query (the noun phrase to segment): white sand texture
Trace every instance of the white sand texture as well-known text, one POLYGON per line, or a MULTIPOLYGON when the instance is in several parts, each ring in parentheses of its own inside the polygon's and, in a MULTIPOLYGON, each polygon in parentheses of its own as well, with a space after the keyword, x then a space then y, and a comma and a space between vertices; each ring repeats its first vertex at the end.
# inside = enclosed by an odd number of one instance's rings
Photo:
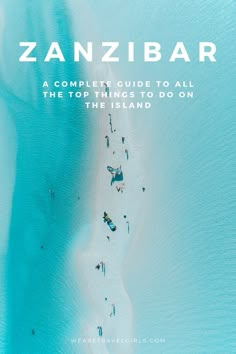
MULTIPOLYGON (((97 149, 93 152, 97 155, 94 177, 94 200, 92 201, 93 217, 92 233, 87 248, 79 252, 78 258, 81 280, 81 286, 85 291, 85 295, 90 311, 90 316, 86 321, 82 335, 85 338, 95 339, 101 343, 87 343, 85 347, 88 354, 104 354, 108 353, 121 354, 133 354, 133 316, 132 305, 122 279, 122 274, 126 270, 122 267, 134 231, 138 227, 133 225, 137 222, 138 209, 143 196, 142 187, 142 179, 139 168, 138 154, 132 142, 134 137, 130 128, 129 115, 125 110, 100 109, 95 111, 98 138, 97 149), (116 168, 121 167, 124 179, 111 184, 112 176, 107 169, 107 165, 116 168), (111 231, 108 225, 103 220, 104 211, 107 213, 117 227, 116 231, 111 231), (105 275, 102 269, 101 261, 105 263, 105 275), (123 192, 116 190, 120 185, 124 187, 123 192), (106 136, 109 136, 109 147, 107 147, 106 136), (102 327, 102 336, 99 336, 99 327, 102 327), (111 312, 115 304, 115 315, 111 312), (99 263, 100 269, 95 268, 99 263), (111 126, 109 113, 111 113, 111 126), (127 159, 126 148, 129 155, 127 159), (125 138, 123 143, 121 137, 125 138)), ((104 74, 97 70, 93 75, 93 80, 107 79, 116 82, 107 66, 104 74)), ((110 98, 104 100, 109 103, 110 98)), ((106 90, 102 87, 101 91, 106 90)))

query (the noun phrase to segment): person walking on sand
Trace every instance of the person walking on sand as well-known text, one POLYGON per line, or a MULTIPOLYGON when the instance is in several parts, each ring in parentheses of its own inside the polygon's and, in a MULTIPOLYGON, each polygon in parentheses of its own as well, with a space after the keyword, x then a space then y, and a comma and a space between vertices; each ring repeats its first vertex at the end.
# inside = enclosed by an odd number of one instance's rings
POLYGON ((115 316, 116 312, 115 310, 115 306, 116 305, 112 304, 112 310, 110 314, 110 317, 115 316))
POLYGON ((129 157, 128 149, 125 149, 126 157, 128 161, 129 157))
POLYGON ((103 263, 103 271, 105 277, 106 268, 105 267, 105 263, 103 263))
POLYGON ((104 274, 105 277, 105 264, 102 260, 100 263, 102 267, 102 271, 104 274))
POLYGON ((116 310, 115 311, 115 306, 116 305, 112 304, 112 312, 113 316, 115 316, 116 310))
POLYGON ((101 336, 102 336, 103 332, 102 331, 102 327, 100 326, 97 327, 98 331, 98 335, 101 336))
POLYGON ((105 137, 106 141, 107 148, 109 148, 109 136, 106 135, 105 137))
POLYGON ((126 222, 128 226, 128 233, 130 233, 130 226, 129 221, 126 221, 126 222))
POLYGON ((108 116, 109 114, 109 122, 111 130, 111 133, 113 133, 112 122, 111 115, 109 112, 108 116))
POLYGON ((108 96, 109 94, 109 88, 107 84, 107 83, 104 82, 105 90, 105 92, 108 96))

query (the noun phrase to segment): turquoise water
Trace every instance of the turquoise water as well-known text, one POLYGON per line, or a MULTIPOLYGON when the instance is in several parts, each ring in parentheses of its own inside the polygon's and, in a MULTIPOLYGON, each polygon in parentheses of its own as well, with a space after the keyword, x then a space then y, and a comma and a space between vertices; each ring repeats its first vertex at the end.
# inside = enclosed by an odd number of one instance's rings
POLYGON ((131 271, 127 274, 126 285, 135 309, 136 336, 147 338, 154 337, 165 338, 165 344, 136 346, 136 354, 154 353, 234 353, 236 347, 235 324, 235 250, 235 213, 236 209, 235 194, 235 179, 236 175, 235 158, 236 148, 235 141, 235 101, 232 78, 235 73, 235 58, 232 54, 233 26, 232 14, 233 2, 228 0, 223 6, 220 2, 203 1, 197 4, 183 1, 170 8, 160 0, 154 11, 150 5, 138 13, 140 17, 145 15, 146 24, 135 22, 134 27, 139 25, 140 40, 146 38, 152 33, 154 38, 162 38, 168 46, 180 38, 187 42, 193 54, 196 40, 207 38, 217 43, 218 52, 216 64, 199 65, 195 60, 191 64, 161 65, 143 65, 141 70, 136 68, 131 77, 139 76, 142 80, 156 76, 161 80, 191 79, 195 85, 193 101, 183 101, 176 99, 165 101, 158 101, 152 111, 139 115, 135 122, 138 131, 142 130, 140 141, 146 142, 142 160, 148 173, 147 188, 151 188, 150 207, 152 212, 139 211, 145 219, 145 227, 142 238, 136 243, 129 256, 139 260, 134 264, 127 263, 131 271), (144 275, 140 282, 140 274, 144 275))
MULTIPOLYGON (((164 344, 143 344, 135 347, 135 354, 178 353, 234 353, 236 348, 235 327, 235 228, 235 189, 236 171, 234 159, 236 153, 233 87, 233 74, 236 62, 233 58, 233 1, 202 1, 198 2, 144 1, 134 5, 133 1, 98 2, 91 0, 86 2, 86 11, 90 10, 96 37, 104 40, 135 41, 140 49, 143 41, 160 41, 168 53, 176 41, 184 40, 194 60, 188 64, 168 64, 165 60, 158 64, 145 64, 140 60, 128 65, 125 59, 111 67, 121 79, 193 80, 194 86, 194 100, 158 100, 149 111, 135 112, 133 124, 137 139, 144 147, 139 156, 145 170, 149 172, 145 181, 149 198, 147 212, 140 209, 140 219, 145 219, 145 228, 129 254, 129 259, 138 259, 136 264, 127 261, 126 286, 134 308, 135 337, 144 338, 156 337, 166 339, 164 344), (199 64, 196 59, 197 43, 201 40, 214 41, 218 49, 216 64, 199 64)), ((70 336, 80 336, 81 318, 87 314, 78 284, 68 270, 65 254, 75 235, 91 219, 87 201, 92 198, 89 186, 94 173, 89 166, 93 158, 88 144, 92 145, 91 122, 78 101, 45 101, 39 94, 43 80, 85 77, 83 68, 68 61, 64 64, 19 64, 16 49, 19 40, 36 40, 41 44, 38 53, 41 58, 51 40, 63 42, 65 55, 69 53, 72 36, 69 17, 65 3, 56 1, 46 3, 22 1, 2 1, 5 30, 3 38, 5 53, 2 57, 0 90, 2 105, 7 106, 9 119, 16 132, 16 177, 12 203, 8 250, 6 329, 8 334, 1 341, 1 352, 6 353, 80 353, 80 348, 70 347, 70 336), (55 200, 50 199, 49 189, 55 189, 55 200), (30 335, 33 328, 37 331, 35 336, 30 335)), ((119 52, 125 56, 124 46, 119 52)), ((78 2, 73 5, 78 10, 78 2)))
POLYGON ((150 111, 135 112, 133 120, 138 141, 143 147, 140 158, 147 176, 145 182, 150 192, 149 208, 146 213, 140 206, 140 219, 145 219, 145 226, 141 232, 137 226, 137 239, 129 254, 125 270, 127 291, 134 306, 135 326, 135 335, 140 338, 165 338, 165 344, 140 344, 135 347, 135 354, 178 353, 236 353, 235 317, 235 232, 236 228, 234 215, 236 211, 235 192, 236 169, 235 160, 236 149, 235 98, 232 78, 235 77, 235 56, 233 56, 233 1, 217 2, 210 1, 190 2, 153 1, 141 2, 134 8, 133 3, 129 1, 125 3, 114 2, 117 6, 116 19, 112 15, 112 10, 106 1, 102 4, 99 23, 106 21, 106 29, 101 28, 104 38, 107 27, 111 38, 127 41, 132 39, 137 44, 140 52, 142 42, 146 40, 161 41, 163 48, 163 59, 167 59, 167 53, 171 51, 176 41, 184 41, 192 59, 190 64, 181 63, 169 64, 165 62, 150 64, 144 63, 140 60, 128 65, 123 61, 116 65, 123 79, 139 80, 191 80, 194 85, 194 100, 157 100, 150 111), (197 59, 197 43, 202 40, 213 41, 217 46, 217 62, 213 64, 198 64, 197 59))
POLYGON ((75 279, 72 273, 68 271, 66 252, 75 234, 86 221, 90 214, 86 208, 89 195, 86 191, 90 180, 91 171, 86 172, 89 163, 87 154, 88 144, 89 120, 84 109, 79 101, 53 100, 44 100, 40 94, 43 81, 55 79, 70 79, 71 75, 83 77, 81 68, 75 66, 69 61, 64 65, 53 64, 49 66, 38 63, 34 65, 18 63, 18 42, 22 40, 36 40, 40 45, 38 51, 40 58, 44 55, 50 42, 56 40, 64 43, 65 56, 68 52, 71 33, 64 3, 55 1, 45 4, 38 1, 31 4, 27 1, 13 2, 3 4, 5 27, 3 38, 4 53, 2 67, 1 93, 3 102, 8 108, 9 120, 15 124, 17 151, 16 166, 16 177, 12 202, 8 250, 7 293, 7 339, 4 339, 5 346, 4 353, 49 353, 70 352, 70 337, 73 332, 77 335, 80 328, 80 321, 83 310, 83 301, 75 279), (55 190, 55 199, 51 200, 49 190, 55 190), (34 328, 36 336, 30 335, 34 328), (76 321, 77 327, 72 329, 76 321), (86 182, 83 178, 86 173, 86 182))

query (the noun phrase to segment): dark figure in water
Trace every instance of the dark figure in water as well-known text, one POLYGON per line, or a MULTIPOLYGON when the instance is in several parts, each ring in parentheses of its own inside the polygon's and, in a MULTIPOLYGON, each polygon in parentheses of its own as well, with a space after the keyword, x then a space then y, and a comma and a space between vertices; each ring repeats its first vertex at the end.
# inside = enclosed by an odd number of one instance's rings
POLYGON ((126 137, 122 137, 122 142, 124 145, 125 138, 126 137))
POLYGON ((105 136, 106 140, 107 148, 109 148, 109 136, 105 136))
POLYGON ((49 192, 52 200, 56 199, 55 198, 55 192, 54 191, 50 189, 49 192))
POLYGON ((145 192, 145 188, 146 187, 142 186, 142 191, 145 192))
POLYGON ((129 158, 129 154, 127 149, 125 149, 126 157, 128 161, 129 158))
POLYGON ((95 268, 95 269, 99 270, 100 268, 100 264, 97 264, 95 268))
POLYGON ((40 245, 42 246, 39 248, 44 249, 44 245, 40 245))
POLYGON ((33 334, 31 335, 35 335, 35 330, 33 328, 31 333, 33 334))
POLYGON ((109 242, 110 240, 110 236, 106 236, 108 240, 109 242))

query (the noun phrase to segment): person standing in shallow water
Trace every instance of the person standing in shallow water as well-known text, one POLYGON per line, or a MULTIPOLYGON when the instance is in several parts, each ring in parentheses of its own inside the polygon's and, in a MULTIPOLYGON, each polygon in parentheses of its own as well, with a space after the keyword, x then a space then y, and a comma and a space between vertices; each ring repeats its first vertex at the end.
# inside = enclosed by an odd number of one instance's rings
POLYGON ((122 137, 122 142, 124 145, 125 138, 126 137, 122 137))
POLYGON ((125 149, 126 157, 128 161, 129 157, 128 149, 125 149))
POLYGON ((55 199, 55 192, 51 189, 49 191, 52 201, 53 200, 55 199))

